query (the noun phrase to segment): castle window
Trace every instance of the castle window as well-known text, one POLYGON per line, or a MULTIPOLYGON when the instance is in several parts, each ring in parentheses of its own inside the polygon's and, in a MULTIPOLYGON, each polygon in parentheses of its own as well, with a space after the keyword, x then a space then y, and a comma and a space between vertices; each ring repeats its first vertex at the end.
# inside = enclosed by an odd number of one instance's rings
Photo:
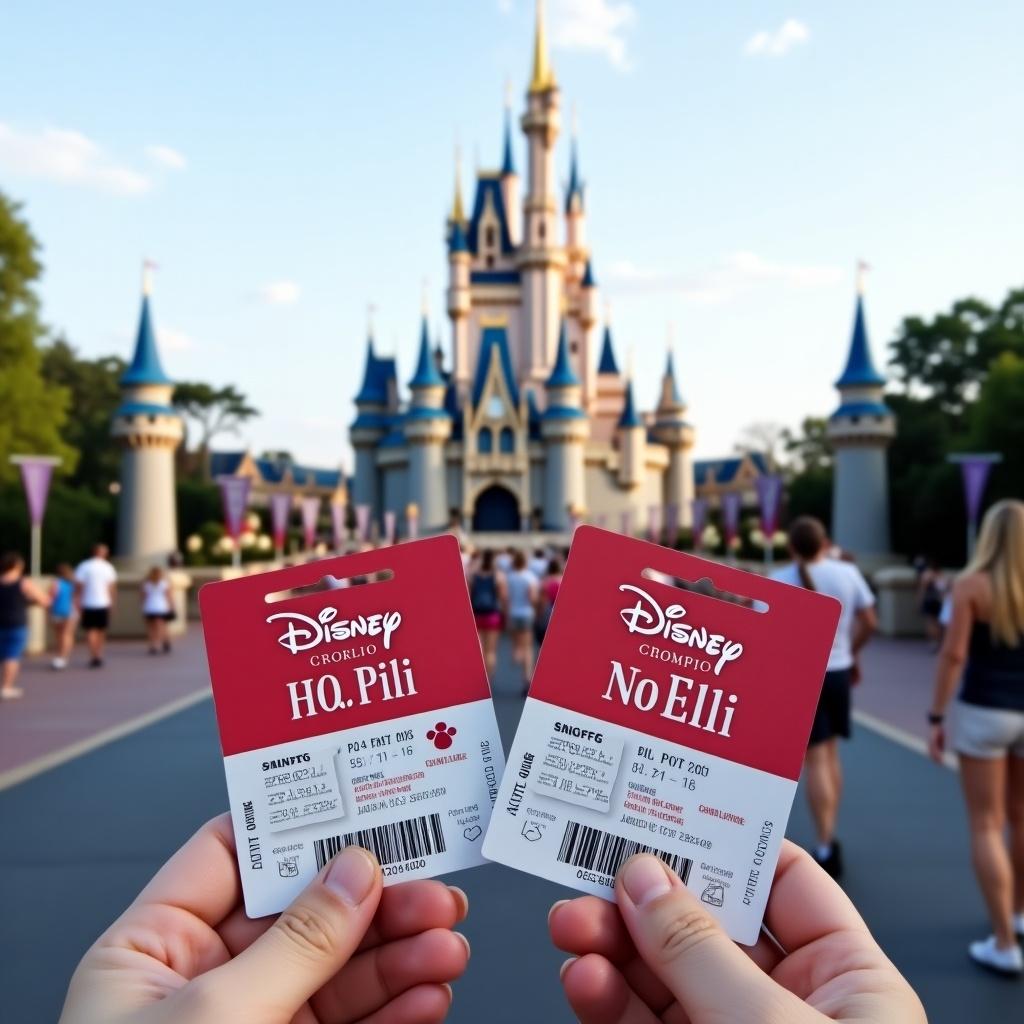
POLYGON ((574 341, 570 343, 570 350, 572 354, 577 354, 579 349, 578 342, 574 341))
POLYGON ((499 394, 493 394, 488 400, 486 412, 488 417, 494 419, 500 419, 504 414, 504 403, 499 394))
POLYGON ((546 234, 546 225, 543 220, 539 222, 538 231, 538 237, 540 241, 544 241, 546 234))
POLYGON ((855 415, 851 416, 851 423, 854 424, 858 424, 860 421, 860 416, 858 415, 855 415))
POLYGON ((496 242, 495 235, 495 230, 492 225, 488 225, 485 229, 484 234, 484 246, 487 248, 493 248, 496 242))
POLYGON ((495 259, 493 255, 488 254, 485 258, 485 264, 488 269, 492 269, 495 264, 495 259))
POLYGON ((515 439, 513 430, 507 426, 501 429, 499 437, 499 449, 501 453, 510 454, 514 453, 515 449, 515 439))
POLYGON ((477 439, 477 449, 479 454, 490 454, 493 449, 493 436, 490 428, 485 427, 479 431, 477 439))

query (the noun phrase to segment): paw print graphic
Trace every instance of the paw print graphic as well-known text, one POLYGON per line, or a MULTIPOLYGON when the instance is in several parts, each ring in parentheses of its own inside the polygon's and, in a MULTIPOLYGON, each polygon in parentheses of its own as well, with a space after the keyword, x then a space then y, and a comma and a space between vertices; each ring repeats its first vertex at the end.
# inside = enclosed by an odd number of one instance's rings
POLYGON ((438 722, 433 729, 427 732, 426 738, 432 741, 437 749, 446 749, 452 746, 452 737, 456 736, 457 729, 453 726, 449 726, 444 722, 438 722))

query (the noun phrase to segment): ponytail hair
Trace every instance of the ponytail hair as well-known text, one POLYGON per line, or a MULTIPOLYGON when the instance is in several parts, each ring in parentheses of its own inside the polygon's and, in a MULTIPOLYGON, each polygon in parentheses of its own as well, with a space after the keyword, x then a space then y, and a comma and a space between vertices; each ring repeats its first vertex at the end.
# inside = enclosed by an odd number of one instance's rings
POLYGON ((827 534, 821 521, 811 516, 800 516, 791 523, 788 532, 788 543, 795 561, 801 584, 804 588, 812 591, 816 589, 807 565, 819 556, 827 541, 827 534))

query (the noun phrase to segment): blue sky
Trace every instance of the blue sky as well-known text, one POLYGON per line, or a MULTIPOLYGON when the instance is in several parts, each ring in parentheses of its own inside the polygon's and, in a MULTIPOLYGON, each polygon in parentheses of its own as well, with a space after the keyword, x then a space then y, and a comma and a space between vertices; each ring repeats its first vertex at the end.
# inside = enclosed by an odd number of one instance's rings
MULTIPOLYGON (((454 138, 462 140, 465 172, 498 162, 504 81, 511 78, 518 112, 529 66, 533 0, 377 0, 373 3, 37 3, 6 9, 0 81, 0 188, 20 199, 44 248, 44 315, 86 353, 128 352, 137 317, 140 262, 146 256, 160 264, 153 304, 168 369, 175 377, 237 383, 264 413, 240 438, 219 444, 291 449, 301 459, 332 465, 347 457, 346 433, 363 358, 367 303, 374 302, 380 346, 397 352, 403 377, 411 376, 424 278, 435 324, 445 341, 443 218, 451 198, 454 138)), ((904 314, 930 314, 966 293, 993 300, 1024 280, 1023 4, 930 0, 700 4, 678 0, 548 0, 553 59, 566 107, 576 102, 596 277, 611 307, 619 353, 633 352, 639 399, 653 404, 670 330, 701 455, 724 454, 747 423, 831 412, 852 318, 854 264, 869 261, 868 323, 877 357, 904 314)), ((560 169, 567 174, 568 146, 561 139, 560 169)))

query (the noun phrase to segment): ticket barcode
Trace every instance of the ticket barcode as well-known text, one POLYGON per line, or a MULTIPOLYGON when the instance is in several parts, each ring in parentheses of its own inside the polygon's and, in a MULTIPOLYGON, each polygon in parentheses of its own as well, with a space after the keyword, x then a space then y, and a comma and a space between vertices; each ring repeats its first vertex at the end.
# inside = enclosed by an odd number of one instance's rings
POLYGON ((393 864, 444 852, 446 848, 439 814, 433 814, 370 828, 347 834, 327 837, 314 841, 314 852, 318 870, 322 869, 331 858, 347 846, 356 845, 368 850, 374 854, 381 865, 393 864))
POLYGON ((624 862, 636 853, 650 853, 662 860, 686 883, 692 866, 692 860, 570 820, 567 824, 557 858, 561 862, 613 877, 624 862))

